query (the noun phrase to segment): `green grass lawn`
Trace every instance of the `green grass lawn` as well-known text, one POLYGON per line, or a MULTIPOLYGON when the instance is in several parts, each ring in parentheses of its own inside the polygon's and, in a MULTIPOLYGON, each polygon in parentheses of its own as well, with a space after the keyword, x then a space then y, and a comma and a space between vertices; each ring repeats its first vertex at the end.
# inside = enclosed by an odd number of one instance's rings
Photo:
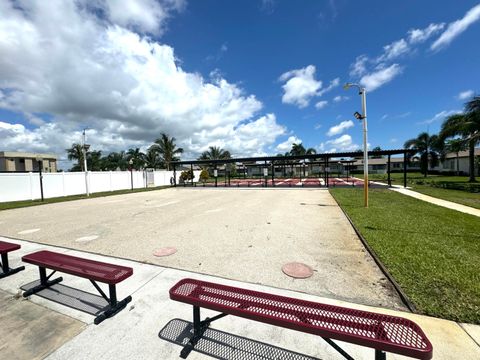
MULTIPOLYGON (((459 190, 447 189, 432 186, 431 183, 439 183, 468 184, 468 177, 462 176, 429 175, 426 179, 421 173, 407 173, 407 186, 418 192, 435 197, 480 209, 480 193, 459 190)), ((403 186, 403 173, 392 173, 391 176, 393 185, 399 185, 403 186)), ((373 181, 387 182, 387 174, 369 174, 369 179, 373 181)), ((363 174, 361 175, 355 175, 356 177, 363 178, 363 174)))
POLYGON ((160 186, 158 187, 145 188, 130 190, 120 190, 118 191, 93 193, 88 197, 85 195, 76 195, 44 199, 44 201, 38 200, 30 200, 22 201, 6 202, 0 203, 0 211, 5 210, 24 207, 42 205, 51 203, 55 203, 75 200, 93 198, 115 195, 127 194, 141 192, 149 191, 158 190, 171 187, 169 186, 160 186))
POLYGON ((386 189, 371 189, 370 194, 370 205, 368 209, 363 208, 363 193, 361 189, 337 188, 330 191, 386 267, 421 313, 433 316, 459 321, 480 324, 480 218, 433 205, 386 189))

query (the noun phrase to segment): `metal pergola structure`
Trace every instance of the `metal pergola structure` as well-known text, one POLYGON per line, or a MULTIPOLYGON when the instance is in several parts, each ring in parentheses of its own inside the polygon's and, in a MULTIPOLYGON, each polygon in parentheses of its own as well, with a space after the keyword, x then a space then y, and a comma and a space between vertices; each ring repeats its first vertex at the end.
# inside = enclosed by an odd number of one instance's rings
MULTIPOLYGON (((363 151, 349 152, 326 153, 292 156, 274 156, 248 157, 224 159, 212 160, 188 160, 171 162, 174 174, 173 179, 173 186, 177 186, 176 177, 176 173, 179 167, 189 168, 193 171, 193 166, 207 166, 216 170, 222 165, 233 164, 241 164, 245 174, 246 167, 257 167, 265 169, 272 169, 271 174, 272 186, 275 186, 275 168, 283 167, 284 174, 287 167, 296 168, 303 167, 303 176, 305 176, 305 167, 315 165, 323 166, 323 178, 325 182, 325 186, 329 187, 329 165, 339 163, 347 166, 347 172, 356 160, 345 160, 345 158, 363 159, 363 151)), ((368 157, 380 157, 387 156, 387 162, 388 186, 391 186, 391 155, 403 155, 403 177, 404 187, 407 187, 407 163, 410 155, 416 154, 416 151, 411 149, 395 149, 391 150, 368 151, 368 157)), ((265 181, 265 186, 267 186, 267 179, 268 175, 264 175, 265 181)), ((215 177, 215 188, 217 185, 217 177, 215 177)))

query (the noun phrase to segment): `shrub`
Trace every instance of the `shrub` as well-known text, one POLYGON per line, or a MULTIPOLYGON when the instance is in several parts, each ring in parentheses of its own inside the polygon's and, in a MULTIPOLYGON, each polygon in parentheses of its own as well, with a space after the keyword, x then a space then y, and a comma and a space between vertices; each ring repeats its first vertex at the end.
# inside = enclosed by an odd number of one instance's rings
POLYGON ((190 181, 194 179, 194 175, 193 171, 189 169, 182 172, 180 176, 180 181, 183 182, 190 181))
POLYGON ((207 170, 205 169, 203 169, 200 174, 199 176, 199 180, 204 183, 209 179, 209 174, 207 170))

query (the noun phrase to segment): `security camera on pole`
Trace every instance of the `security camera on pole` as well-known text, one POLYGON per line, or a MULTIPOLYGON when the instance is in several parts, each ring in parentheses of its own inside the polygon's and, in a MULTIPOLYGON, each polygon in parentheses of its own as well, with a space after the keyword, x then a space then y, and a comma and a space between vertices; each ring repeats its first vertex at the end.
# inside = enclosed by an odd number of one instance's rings
POLYGON ((357 84, 351 83, 347 83, 344 85, 344 89, 347 90, 351 87, 357 87, 359 91, 359 95, 361 95, 362 105, 362 114, 355 112, 354 115, 356 119, 363 121, 363 138, 364 172, 364 206, 368 208, 368 151, 367 146, 368 148, 367 137, 367 121, 366 98, 366 89, 357 84))

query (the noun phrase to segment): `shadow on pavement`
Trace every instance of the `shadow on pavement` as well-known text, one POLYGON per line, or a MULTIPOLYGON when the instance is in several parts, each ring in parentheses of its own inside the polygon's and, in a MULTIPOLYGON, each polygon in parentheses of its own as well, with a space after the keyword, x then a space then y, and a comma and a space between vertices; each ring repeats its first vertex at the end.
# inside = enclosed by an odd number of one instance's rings
MULTIPOLYGON (((218 359, 227 360, 251 360, 255 359, 270 360, 284 359, 293 360, 319 360, 319 359, 277 347, 268 344, 214 329, 208 328, 204 333, 203 337, 196 345, 193 351, 218 359)), ((178 345, 182 347, 186 345, 189 339, 193 334, 193 323, 179 319, 172 319, 159 333, 159 338, 178 345)), ((180 347, 178 352, 180 355, 180 347)))

